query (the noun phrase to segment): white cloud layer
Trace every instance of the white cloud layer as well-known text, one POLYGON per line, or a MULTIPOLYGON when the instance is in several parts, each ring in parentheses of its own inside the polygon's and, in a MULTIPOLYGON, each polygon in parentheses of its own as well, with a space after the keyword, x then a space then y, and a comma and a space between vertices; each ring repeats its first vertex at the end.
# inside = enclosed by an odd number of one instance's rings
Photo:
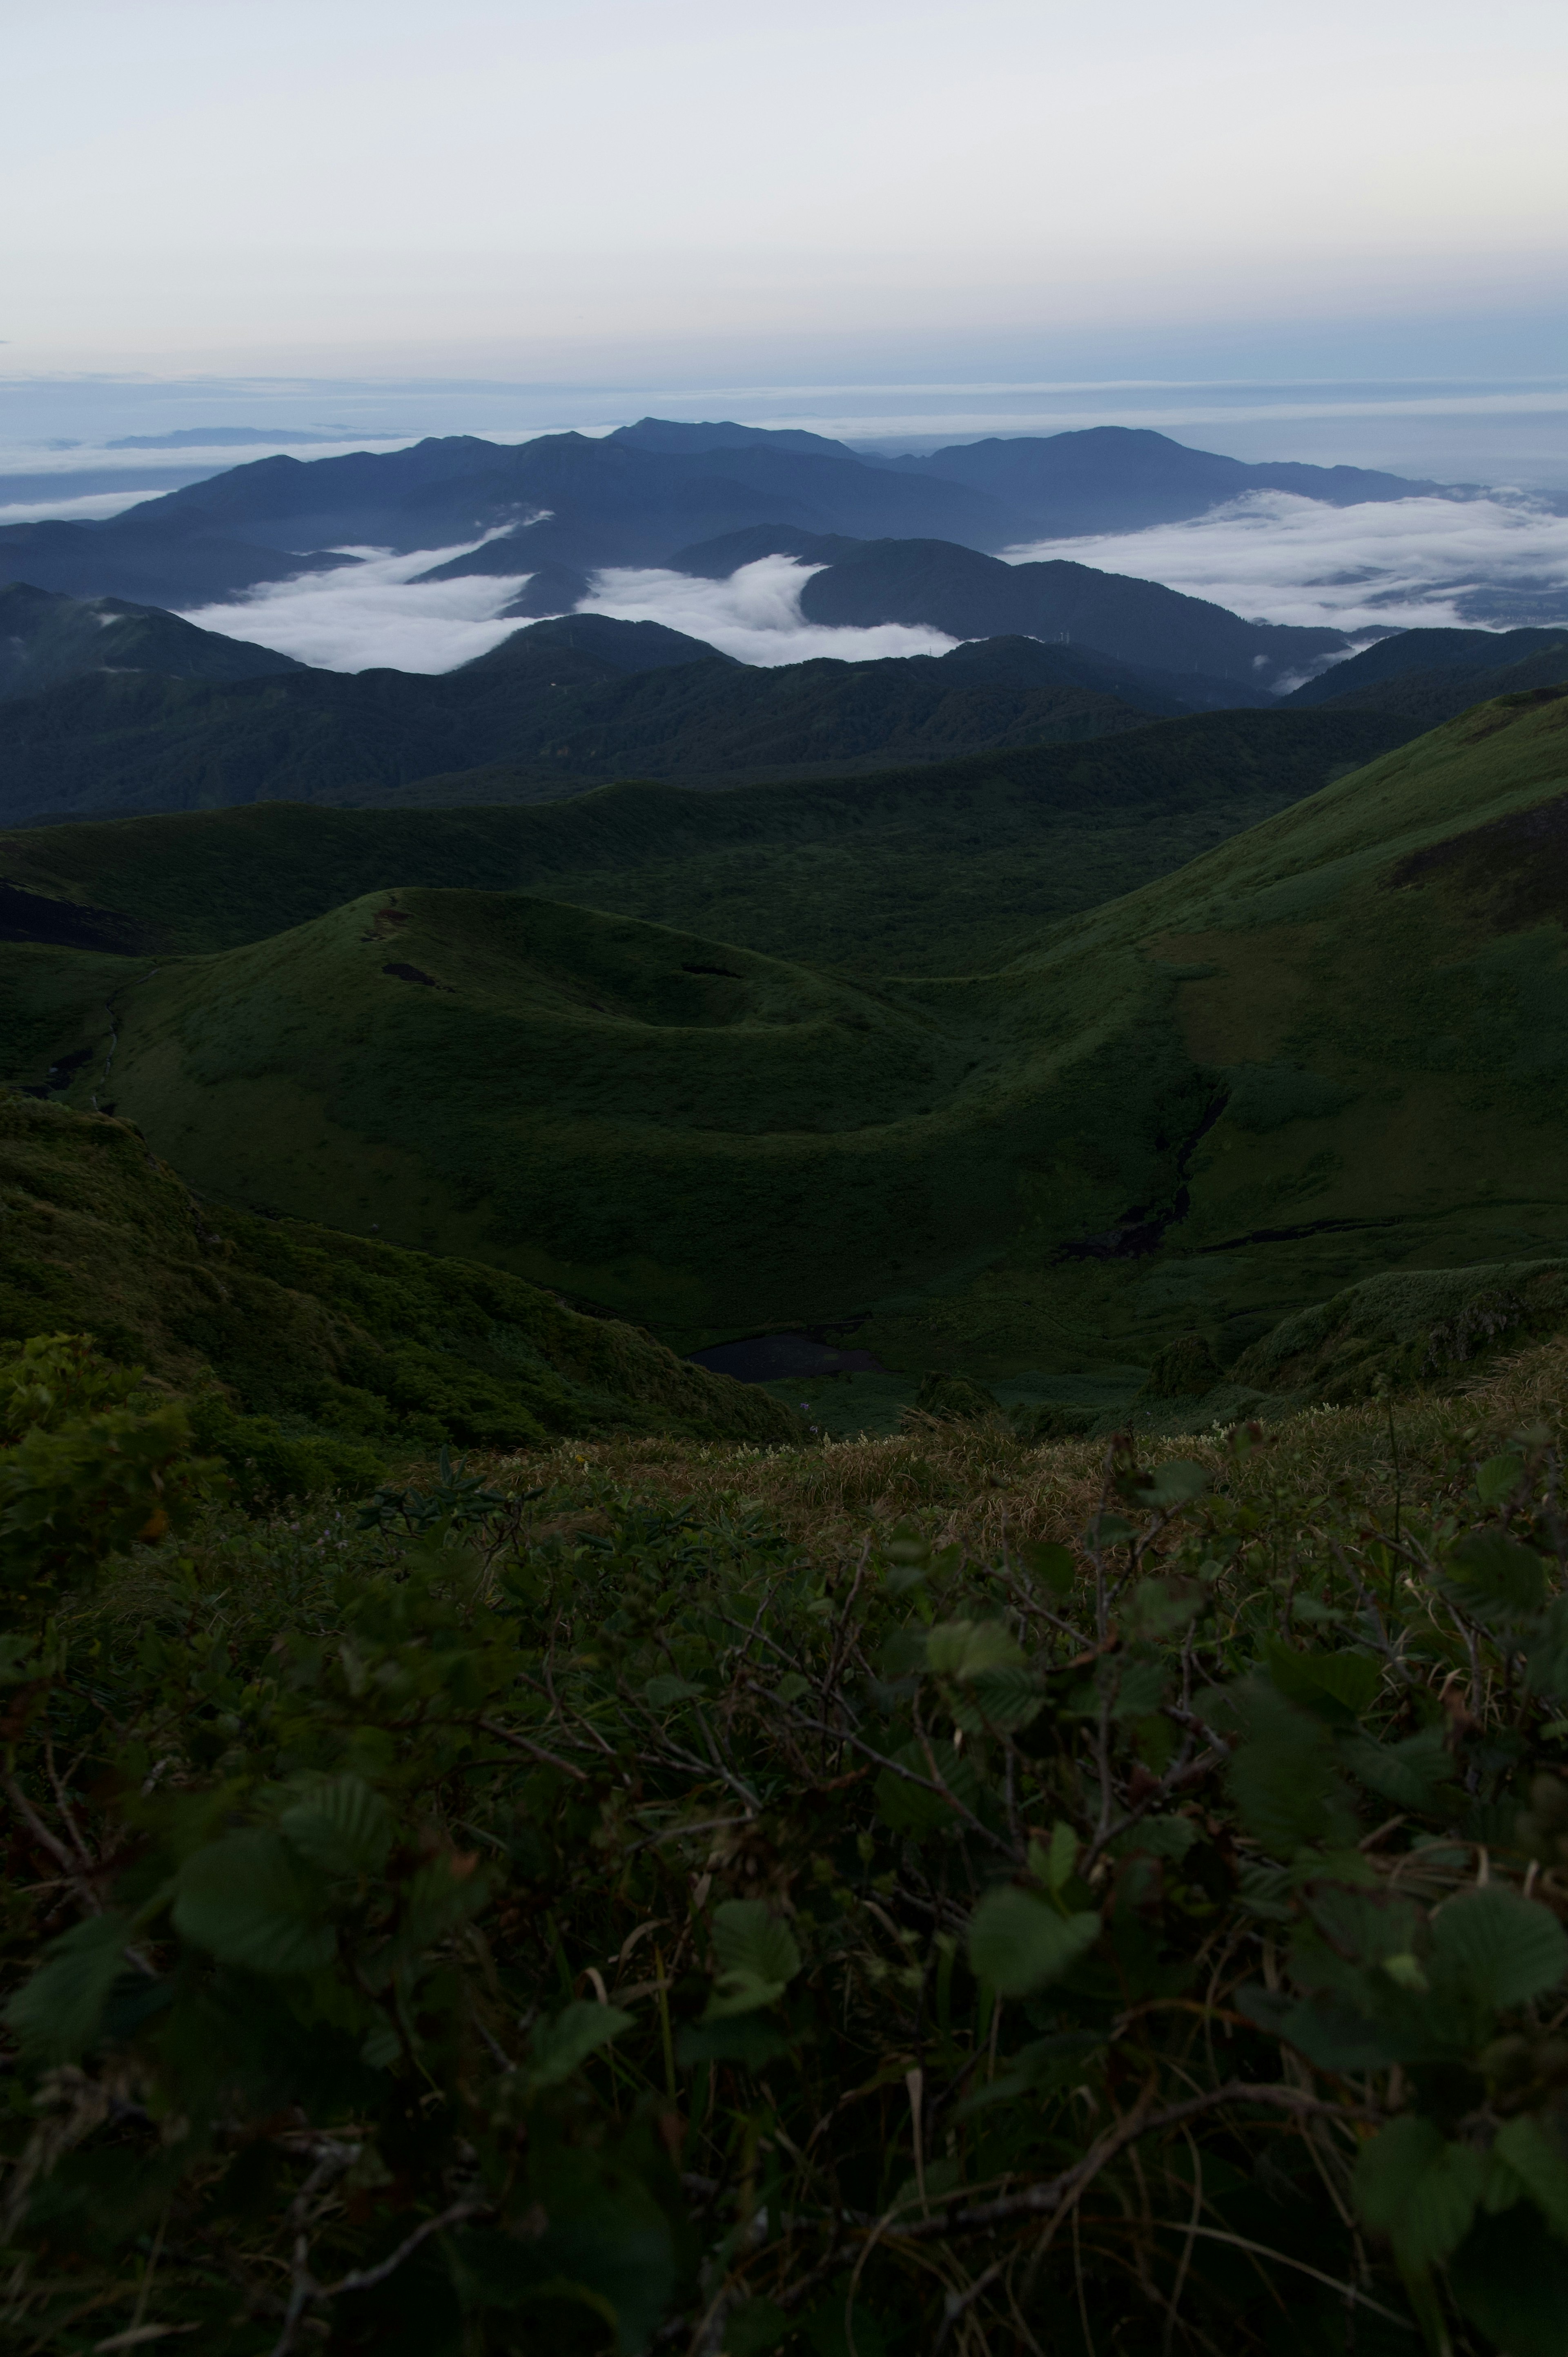
POLYGON ((1498 496, 1463 500, 1426 498, 1334 508, 1290 493, 1252 494, 1200 519, 1133 533, 1043 542, 1005 551, 1012 563, 1063 557, 1104 570, 1150 579, 1267 622, 1341 628, 1482 625, 1504 628, 1568 619, 1568 517, 1527 500, 1498 496))
POLYGON ((957 641, 931 627, 888 624, 869 628, 832 628, 806 622, 800 610, 800 591, 817 568, 783 555, 773 555, 745 565, 725 581, 709 581, 660 569, 608 568, 596 576, 590 594, 579 609, 632 620, 652 620, 704 640, 748 664, 772 667, 825 656, 851 662, 947 652, 957 641))
MULTIPOLYGON (((316 665, 347 673, 385 666, 422 673, 440 673, 489 651, 525 624, 499 614, 529 576, 484 575, 435 583, 412 577, 462 552, 444 549, 400 556, 366 549, 360 565, 260 587, 239 601, 187 610, 186 619, 206 629, 262 644, 316 665)), ((660 569, 612 568, 599 575, 580 610, 633 620, 652 620, 697 638, 749 664, 774 666, 826 655, 846 661, 944 652, 956 642, 935 629, 891 624, 872 629, 824 628, 802 620, 799 596, 812 568, 778 555, 746 565, 726 581, 710 582, 660 569)))
POLYGON ((380 550, 355 550, 360 565, 260 587, 238 601, 187 610, 184 618, 205 629, 263 645, 319 667, 348 673, 384 667, 422 673, 441 673, 489 651, 520 627, 515 619, 498 619, 499 609, 515 597, 528 575, 471 576, 441 582, 423 582, 411 577, 465 552, 454 548, 394 555, 380 550))

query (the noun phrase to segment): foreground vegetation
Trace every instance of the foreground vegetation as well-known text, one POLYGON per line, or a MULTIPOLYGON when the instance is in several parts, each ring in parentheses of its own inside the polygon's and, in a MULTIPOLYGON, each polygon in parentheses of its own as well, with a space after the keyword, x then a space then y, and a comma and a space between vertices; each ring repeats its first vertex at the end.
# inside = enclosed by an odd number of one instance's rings
POLYGON ((193 1452, 183 1406, 77 1342, 57 1339, 0 1370, 11 2065, 3 2183, 6 2345, 49 2355, 189 2335, 203 2352, 763 2352, 885 2357, 933 2351, 1444 2351, 1558 2357, 1568 2285, 1568 1629, 1560 1470, 1568 1344, 1538 1344, 1464 1395, 1393 1394, 1190 1441, 1027 1446, 1003 1421, 919 1425, 897 1439, 767 1449, 642 1433, 433 1466, 375 1494, 244 1521, 193 1452))

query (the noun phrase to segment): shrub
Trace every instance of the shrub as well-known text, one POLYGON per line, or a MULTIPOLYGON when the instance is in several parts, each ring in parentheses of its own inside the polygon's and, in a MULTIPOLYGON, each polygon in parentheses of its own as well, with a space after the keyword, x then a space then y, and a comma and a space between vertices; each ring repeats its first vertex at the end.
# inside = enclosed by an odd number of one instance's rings
POLYGON ((253 1541, 151 1551, 74 1615, 11 1709, 18 1874, 9 1903, 8 2332, 39 2352, 181 2331, 212 2352, 705 2351, 1172 2350, 1556 2352, 1568 2258, 1568 1618, 1556 1430, 1530 1424, 1506 1442, 1456 1431, 1387 1491, 1369 1469, 1307 1483, 1252 1426, 1197 1460, 1144 1464, 1116 1442, 1079 1544, 1013 1544, 979 1561, 886 1517, 845 1557, 818 1558, 746 1502, 659 1503, 608 1484, 566 1489, 562 1460, 379 1494, 358 1534, 302 1523, 315 1572, 263 1575, 253 1541))

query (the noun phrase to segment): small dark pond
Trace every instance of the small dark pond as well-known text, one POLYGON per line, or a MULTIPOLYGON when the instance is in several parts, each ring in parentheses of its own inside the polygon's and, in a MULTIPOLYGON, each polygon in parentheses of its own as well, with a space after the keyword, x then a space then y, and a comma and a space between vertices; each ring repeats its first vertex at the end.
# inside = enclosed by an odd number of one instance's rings
POLYGON ((843 1350, 804 1333, 787 1333, 756 1337, 713 1346, 690 1354, 693 1362, 741 1382, 759 1383, 788 1378, 816 1378, 838 1374, 887 1372, 873 1353, 860 1349, 843 1350))

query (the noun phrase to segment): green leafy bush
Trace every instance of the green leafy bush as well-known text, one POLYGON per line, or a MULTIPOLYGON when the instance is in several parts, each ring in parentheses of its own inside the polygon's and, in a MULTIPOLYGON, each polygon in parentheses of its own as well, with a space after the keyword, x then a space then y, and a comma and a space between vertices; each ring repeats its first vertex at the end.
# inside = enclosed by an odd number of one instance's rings
MULTIPOLYGON (((13 2092, 5 2128, 5 2330, 40 2353, 182 2333, 220 2357, 344 2352, 901 2352, 1130 2348, 1555 2353, 1568 2276, 1568 1609, 1555 1428, 1452 1436, 1400 1483, 1286 1481, 1254 1426, 1194 1461, 1144 1463, 1117 1443, 1079 1544, 1016 1544, 978 1562, 890 1511, 847 1553, 813 1555, 754 1505, 569 1489, 555 1460, 526 1489, 446 1459, 425 1488, 382 1489, 352 1526, 334 1510, 141 1551, 55 1623, 48 1663, 8 1689, 16 1872, 5 1917, 13 2092)), ((37 1637, 38 1611, 17 1601, 13 1636, 37 1637)))

